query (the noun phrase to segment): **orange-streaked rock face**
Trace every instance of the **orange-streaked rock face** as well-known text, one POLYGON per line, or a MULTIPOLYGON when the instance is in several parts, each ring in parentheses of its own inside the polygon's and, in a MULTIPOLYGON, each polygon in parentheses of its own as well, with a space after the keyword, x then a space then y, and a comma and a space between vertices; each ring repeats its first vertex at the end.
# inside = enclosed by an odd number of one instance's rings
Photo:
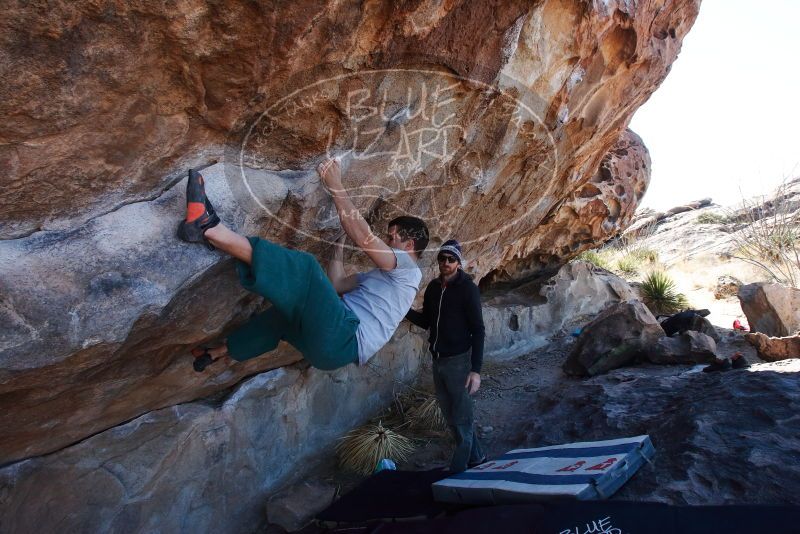
POLYGON ((602 160, 600 167, 591 180, 581 186, 548 214, 532 234, 507 246, 498 268, 487 277, 486 283, 503 281, 534 275, 545 270, 552 270, 562 265, 564 261, 617 235, 631 223, 637 206, 646 190, 650 175, 650 157, 640 138, 628 129, 602 160))
MULTIPOLYGON (((102 1, 52 2, 46 8, 12 1, 0 25, 0 60, 4 81, 0 88, 0 203, 0 428, 0 463, 46 453, 143 413, 224 389, 249 374, 297 360, 297 353, 285 351, 206 377, 186 375, 187 347, 221 336, 259 305, 236 286, 221 256, 178 242, 173 233, 181 212, 184 169, 216 159, 224 163, 208 173, 209 189, 226 223, 323 256, 336 229, 329 198, 312 171, 325 152, 341 155, 349 166, 344 185, 359 193, 354 202, 378 227, 396 213, 413 213, 431 222, 434 247, 450 236, 462 240, 475 276, 552 266, 624 228, 647 182, 646 150, 625 129, 631 116, 663 80, 698 12, 699 0, 631 1, 544 1, 292 2, 274 3, 189 1, 173 3, 102 1)), ((423 266, 432 273, 432 253, 423 266)))

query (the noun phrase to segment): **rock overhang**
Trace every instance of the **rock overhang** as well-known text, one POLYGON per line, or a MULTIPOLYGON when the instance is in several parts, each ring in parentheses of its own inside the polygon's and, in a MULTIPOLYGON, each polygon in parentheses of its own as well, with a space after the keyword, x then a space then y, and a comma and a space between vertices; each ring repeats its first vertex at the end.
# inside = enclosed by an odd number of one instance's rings
MULTIPOLYGON (((227 375, 204 380, 183 374, 186 347, 217 337, 262 304, 241 292, 220 256, 178 243, 173 228, 180 216, 181 169, 223 158, 224 176, 209 179, 226 222, 323 257, 335 226, 324 190, 314 183, 313 164, 330 148, 342 155, 365 120, 347 114, 347 85, 332 86, 341 93, 299 112, 266 137, 272 144, 241 168, 270 178, 262 183, 272 214, 252 207, 228 172, 239 162, 231 154, 247 125, 320 65, 378 97, 419 79, 419 70, 457 81, 441 109, 457 108, 454 127, 463 156, 448 167, 432 156, 421 162, 400 189, 388 187, 385 173, 376 185, 382 193, 358 199, 358 206, 377 221, 398 211, 430 216, 440 208, 444 224, 435 228, 433 246, 454 234, 469 244, 466 251, 478 279, 491 272, 522 274, 559 265, 584 248, 621 230, 648 176, 643 148, 613 156, 639 165, 635 179, 618 172, 608 186, 588 185, 619 144, 631 143, 623 132, 631 115, 662 81, 697 13, 699 1, 674 0, 658 8, 642 1, 592 3, 549 0, 535 3, 510 1, 493 9, 481 3, 453 2, 437 7, 425 1, 410 9, 387 1, 369 9, 346 3, 262 5, 238 2, 188 4, 179 9, 111 2, 58 4, 47 13, 15 7, 5 21, 0 53, 10 75, 0 92, 0 110, 7 118, 0 134, 0 157, 8 167, 0 197, 8 207, 0 220, 0 311, 6 319, 0 337, 0 393, 6 406, 4 427, 14 429, 0 448, 2 462, 42 454, 147 411, 214 392, 251 373, 296 361, 299 355, 286 350, 227 375), (221 299, 220 311, 198 323, 191 314, 199 294, 221 299), (515 112, 528 98, 532 120, 515 120, 515 112), (372 72, 389 69, 400 72, 365 84, 372 72), (442 184, 438 191, 420 195, 419 182, 442 184), (617 184, 627 188, 620 206, 617 184)), ((421 121, 395 90, 396 108, 388 110, 381 141, 391 147, 421 121)), ((352 175, 375 177, 392 159, 359 162, 352 175)))

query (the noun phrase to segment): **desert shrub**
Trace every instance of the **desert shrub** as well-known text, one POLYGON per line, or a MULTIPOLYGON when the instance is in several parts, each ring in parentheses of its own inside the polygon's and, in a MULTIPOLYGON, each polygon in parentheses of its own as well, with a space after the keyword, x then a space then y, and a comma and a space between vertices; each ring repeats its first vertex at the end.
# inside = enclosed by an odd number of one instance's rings
POLYGON ((654 314, 669 314, 674 313, 688 307, 688 302, 685 296, 681 293, 677 292, 675 283, 669 275, 662 271, 653 271, 647 275, 641 285, 641 289, 644 302, 654 314))
POLYGON ((646 247, 641 247, 632 251, 630 255, 636 258, 641 262, 658 263, 659 259, 659 255, 657 251, 646 247))
POLYGON ((414 449, 413 442, 404 436, 385 427, 380 423, 367 425, 351 432, 341 439, 336 449, 340 465, 344 468, 352 470, 361 474, 370 474, 381 459, 388 458, 398 462, 405 461, 414 449))
POLYGON ((698 216, 695 220, 698 224, 725 224, 730 222, 729 218, 724 215, 718 213, 710 212, 704 212, 698 216))
POLYGON ((742 201, 742 208, 733 215, 742 223, 742 228, 730 235, 737 246, 734 256, 757 266, 778 282, 800 288, 800 210, 793 199, 788 183, 784 183, 771 198, 763 198, 759 201, 742 201))
POLYGON ((770 236, 770 240, 773 247, 773 251, 777 253, 782 250, 794 248, 800 238, 800 229, 796 228, 779 228, 770 236))
POLYGON ((642 261, 631 253, 619 259, 616 263, 616 270, 621 274, 627 276, 635 276, 639 272, 642 261))
POLYGON ((611 264, 608 253, 591 250, 588 250, 583 252, 576 257, 577 260, 588 262, 596 266, 607 270, 611 270, 611 264))
POLYGON ((421 402, 409 409, 408 415, 412 428, 425 431, 444 432, 448 427, 447 422, 441 410, 438 402, 435 396, 430 395, 421 402))

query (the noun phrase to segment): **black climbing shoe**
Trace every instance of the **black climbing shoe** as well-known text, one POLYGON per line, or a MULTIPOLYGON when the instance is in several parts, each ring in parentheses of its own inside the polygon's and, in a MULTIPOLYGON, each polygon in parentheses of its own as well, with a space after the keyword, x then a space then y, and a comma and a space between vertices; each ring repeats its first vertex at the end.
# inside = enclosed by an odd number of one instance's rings
POLYGON ((205 242, 211 251, 215 249, 204 237, 205 231, 219 224, 220 220, 205 193, 203 176, 194 169, 190 169, 187 184, 186 198, 187 206, 186 219, 179 224, 177 235, 180 239, 187 242, 205 242))
POLYGON ((716 360, 704 368, 703 367, 703 372, 709 372, 726 371, 731 370, 732 366, 731 361, 726 358, 721 360, 716 360))
MULTIPOLYGON (((660 322, 660 324, 668 336, 672 336, 676 333, 681 333, 693 329, 694 323, 697 317, 705 317, 709 315, 710 311, 706 309, 698 310, 689 309, 669 316, 664 320, 660 322)), ((660 314, 658 317, 662 317, 660 314)))
POLYGON ((733 369, 745 369, 750 367, 750 365, 741 353, 737 352, 732 356, 731 360, 733 369))
POLYGON ((213 358, 207 350, 207 349, 196 348, 192 350, 192 355, 194 356, 193 367, 196 372, 203 372, 209 365, 218 360, 213 358))

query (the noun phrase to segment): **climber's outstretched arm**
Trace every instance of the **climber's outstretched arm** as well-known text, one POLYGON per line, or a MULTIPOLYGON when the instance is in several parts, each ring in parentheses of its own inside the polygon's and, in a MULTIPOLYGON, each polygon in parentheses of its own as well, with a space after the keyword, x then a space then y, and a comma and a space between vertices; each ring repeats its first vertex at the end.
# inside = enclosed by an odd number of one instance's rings
POLYGON ((396 268, 396 257, 392 249, 382 240, 373 233, 368 224, 350 199, 342 184, 340 164, 334 159, 328 159, 317 167, 323 182, 331 194, 339 216, 341 225, 348 237, 367 254, 379 269, 387 271, 396 268))

